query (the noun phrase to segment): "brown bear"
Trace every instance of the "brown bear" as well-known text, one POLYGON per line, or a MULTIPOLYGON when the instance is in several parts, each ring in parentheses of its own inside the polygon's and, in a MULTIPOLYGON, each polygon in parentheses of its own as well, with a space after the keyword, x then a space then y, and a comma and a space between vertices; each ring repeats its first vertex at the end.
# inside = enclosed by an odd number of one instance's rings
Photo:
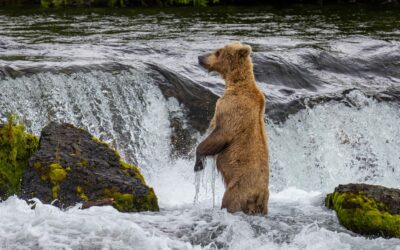
POLYGON ((203 56, 199 56, 199 64, 210 72, 214 71, 219 73, 225 81, 225 90, 223 96, 218 99, 214 116, 210 124, 212 131, 206 139, 199 144, 196 150, 196 160, 194 170, 199 171, 203 169, 202 159, 206 156, 216 156, 217 168, 223 176, 226 189, 221 206, 231 213, 242 211, 247 214, 267 214, 268 210, 269 188, 269 168, 267 138, 264 123, 265 97, 257 86, 253 72, 253 65, 250 57, 251 47, 238 42, 234 42, 203 56))

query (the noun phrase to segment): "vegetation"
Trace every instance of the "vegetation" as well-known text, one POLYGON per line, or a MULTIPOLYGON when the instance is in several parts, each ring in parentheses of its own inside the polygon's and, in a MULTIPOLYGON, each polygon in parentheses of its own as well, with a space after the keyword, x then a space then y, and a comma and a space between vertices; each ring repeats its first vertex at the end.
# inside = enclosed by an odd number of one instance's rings
POLYGON ((59 183, 67 177, 67 172, 71 170, 70 167, 64 168, 58 163, 52 163, 48 166, 44 166, 39 162, 35 162, 33 165, 34 169, 40 173, 41 175, 41 181, 45 181, 49 180, 53 187, 52 188, 52 195, 53 199, 57 199, 58 197, 58 192, 60 189, 59 183))
POLYGON ((12 195, 20 193, 21 183, 21 179, 25 169, 28 165, 29 157, 37 150, 39 141, 36 136, 26 133, 24 125, 17 122, 15 116, 9 114, 8 121, 5 125, 0 125, 0 198, 4 199, 12 195))
POLYGON ((327 207, 335 210, 341 224, 348 229, 364 235, 377 235, 385 237, 395 237, 400 238, 400 215, 392 214, 388 212, 385 204, 377 202, 373 199, 368 197, 362 193, 355 194, 351 193, 343 193, 335 192, 327 196, 325 203, 327 207))
POLYGON ((41 6, 44 8, 50 8, 54 7, 57 8, 73 6, 102 7, 116 7, 120 8, 138 6, 142 6, 146 7, 151 6, 163 7, 170 6, 191 6, 204 7, 219 4, 237 4, 241 5, 262 4, 289 4, 298 3, 302 4, 307 3, 323 5, 321 4, 354 4, 358 3, 381 4, 398 4, 400 0, 393 0, 389 1, 385 0, 0 0, 0 5, 28 5, 41 6))
POLYGON ((116 187, 111 189, 105 189, 104 194, 105 198, 112 198, 114 201, 114 207, 118 210, 122 212, 128 212, 149 211, 159 211, 158 203, 157 198, 152 188, 151 187, 146 195, 144 195, 135 197, 132 193, 120 193, 116 187))
POLYGON ((134 207, 134 197, 132 194, 128 193, 122 193, 118 192, 115 188, 111 189, 106 189, 104 190, 104 194, 106 198, 111 198, 115 201, 114 207, 118 210, 122 212, 132 212, 136 210, 134 207))
POLYGON ((140 6, 166 6, 187 5, 200 6, 204 7, 210 4, 215 4, 219 2, 219 0, 41 0, 41 6, 45 8, 54 7, 58 8, 68 6, 100 6, 117 7, 140 6))
POLYGON ((76 189, 76 191, 79 196, 82 200, 87 201, 88 199, 87 195, 85 194, 83 188, 81 186, 77 186, 76 189))

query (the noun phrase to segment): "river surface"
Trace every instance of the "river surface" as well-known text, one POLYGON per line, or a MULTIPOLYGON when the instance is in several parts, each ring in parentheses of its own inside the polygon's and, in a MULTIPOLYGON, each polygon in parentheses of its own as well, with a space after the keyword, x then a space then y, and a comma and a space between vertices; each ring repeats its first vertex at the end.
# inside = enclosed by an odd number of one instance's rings
POLYGON ((140 167, 149 184, 154 187, 162 210, 156 213, 121 213, 110 207, 93 207, 85 211, 75 207, 63 210, 39 202, 34 209, 15 196, 0 203, 0 249, 325 249, 371 249, 400 250, 400 239, 366 238, 355 234, 340 226, 335 214, 323 206, 324 197, 340 183, 363 182, 400 188, 400 8, 322 7, 281 8, 265 7, 222 7, 202 9, 140 9, 124 10, 102 9, 82 10, 78 9, 62 10, 0 9, 0 121, 5 121, 7 111, 16 113, 26 125, 28 131, 39 135, 41 128, 51 121, 69 122, 84 128, 118 149, 125 160, 140 167), (197 63, 197 56, 237 39, 252 46, 257 82, 267 98, 266 125, 270 150, 270 212, 267 217, 230 214, 219 208, 224 190, 223 184, 211 158, 207 160, 205 171, 196 175, 193 171, 193 149, 204 136, 216 100, 223 92, 224 84, 218 75, 206 73, 197 63))

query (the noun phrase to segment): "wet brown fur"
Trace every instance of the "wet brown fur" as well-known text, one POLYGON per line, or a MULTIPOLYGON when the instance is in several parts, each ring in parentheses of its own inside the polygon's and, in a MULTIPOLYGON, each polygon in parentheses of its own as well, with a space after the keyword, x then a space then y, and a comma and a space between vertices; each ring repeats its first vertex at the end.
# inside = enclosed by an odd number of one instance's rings
POLYGON ((229 212, 237 212, 241 211, 248 214, 267 214, 269 194, 268 186, 269 182, 268 147, 264 123, 265 97, 256 84, 253 72, 253 66, 250 56, 252 47, 235 42, 204 56, 199 57, 199 63, 210 71, 215 71, 221 74, 225 81, 225 88, 224 95, 218 99, 214 116, 210 124, 212 131, 208 137, 197 146, 195 171, 203 169, 201 158, 208 156, 217 155, 217 167, 223 176, 226 188, 222 203, 222 208, 226 208, 229 212))

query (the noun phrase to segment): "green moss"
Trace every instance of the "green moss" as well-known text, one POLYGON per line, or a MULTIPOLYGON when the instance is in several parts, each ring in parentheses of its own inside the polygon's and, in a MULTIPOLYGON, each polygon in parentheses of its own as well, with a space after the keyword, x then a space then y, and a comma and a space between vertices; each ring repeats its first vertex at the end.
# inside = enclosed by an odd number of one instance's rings
POLYGON ((12 115, 8 115, 8 122, 0 128, 0 197, 4 199, 11 195, 20 193, 21 180, 24 170, 28 165, 29 159, 33 153, 37 150, 39 142, 38 138, 36 136, 26 133, 24 126, 16 121, 16 117, 12 115))
POLYGON ((88 166, 88 162, 85 160, 81 160, 75 164, 81 167, 87 167, 88 166))
POLYGON ((52 190, 52 197, 53 199, 57 199, 59 198, 60 182, 66 178, 68 173, 72 169, 69 167, 64 168, 58 163, 52 163, 48 166, 44 166, 42 163, 37 161, 33 164, 33 168, 40 173, 41 177, 40 177, 42 181, 49 181, 53 185, 52 190))
POLYGON ((87 201, 88 199, 87 195, 85 194, 81 186, 77 186, 76 189, 77 194, 78 194, 81 199, 87 201))
POLYGON ((149 189, 148 195, 137 197, 130 193, 123 193, 119 192, 115 187, 110 189, 105 189, 104 192, 105 198, 111 198, 115 201, 114 207, 118 210, 122 212, 129 212, 150 211, 159 211, 158 203, 157 198, 152 188, 149 189))
POLYGON ((121 157, 117 150, 114 148, 112 148, 110 147, 111 150, 113 150, 118 159, 121 159, 121 157))
POLYGON ((109 144, 100 140, 100 139, 94 136, 92 136, 92 140, 97 143, 100 144, 101 144, 109 148, 109 144))
POLYGON ((53 185, 55 185, 64 179, 67 175, 67 170, 62 167, 59 163, 54 163, 50 164, 49 174, 48 175, 50 180, 53 185))
POLYGON ((59 196, 58 193, 60 189, 60 186, 59 185, 55 185, 54 187, 53 185, 52 192, 52 198, 54 199, 58 199, 59 196))
POLYGON ((108 198, 112 198, 114 201, 114 207, 118 210, 122 212, 133 212, 137 211, 134 206, 134 198, 133 194, 126 193, 122 193, 118 192, 115 188, 111 189, 105 189, 104 191, 104 195, 108 198))
POLYGON ((123 167, 123 171, 125 174, 140 180, 145 186, 146 184, 144 178, 137 167, 134 166, 129 164, 122 161, 119 161, 119 164, 123 167))
MULTIPOLYGON (((158 202, 157 198, 153 189, 149 188, 148 194, 143 196, 137 197, 135 197, 134 204, 135 210, 138 211, 159 211, 158 202)), ((147 186, 143 176, 140 172, 138 168, 122 161, 118 162, 122 166, 123 170, 122 170, 125 174, 138 180, 144 185, 147 186)))
POLYGON ((96 137, 94 136, 92 136, 92 140, 97 143, 100 144, 101 144, 109 148, 109 149, 113 150, 113 151, 118 159, 121 159, 121 157, 117 150, 111 146, 107 143, 103 141, 102 141, 96 137))
POLYGON ((52 189, 52 197, 53 199, 57 199, 59 198, 60 182, 66 178, 67 176, 67 172, 70 171, 70 167, 65 168, 65 169, 58 163, 53 163, 51 164, 47 167, 43 166, 40 162, 36 162, 33 164, 33 168, 41 174, 41 177, 40 177, 42 181, 48 181, 48 179, 53 186, 52 189))
POLYGON ((335 210, 339 219, 340 223, 348 229, 364 235, 377 235, 385 237, 395 237, 400 238, 400 215, 391 214, 386 211, 386 207, 384 204, 376 202, 375 200, 368 197, 361 193, 357 194, 347 193, 342 193, 334 192, 326 197, 325 203, 327 207, 335 210))
POLYGON ((146 196, 138 197, 135 201, 135 207, 140 211, 159 211, 158 200, 152 187, 151 189, 150 187, 149 192, 146 196))

